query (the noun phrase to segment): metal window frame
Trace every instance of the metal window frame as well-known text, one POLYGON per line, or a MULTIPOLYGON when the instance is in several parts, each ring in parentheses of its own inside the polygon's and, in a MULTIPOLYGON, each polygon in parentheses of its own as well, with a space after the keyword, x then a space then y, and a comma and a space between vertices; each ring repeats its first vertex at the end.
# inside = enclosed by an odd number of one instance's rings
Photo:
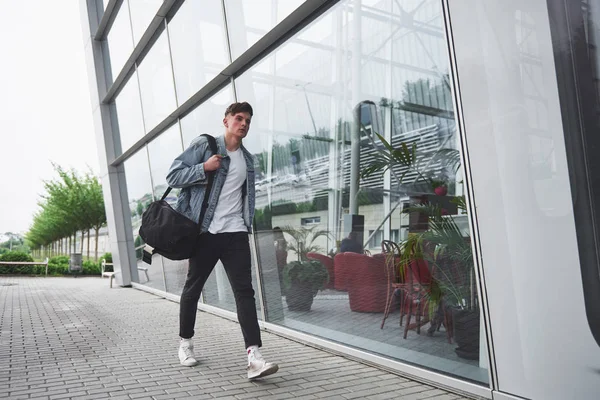
MULTIPOLYGON (((115 166, 120 164, 161 133, 175 123, 178 119, 182 118, 222 89, 234 79, 242 74, 264 58, 283 43, 313 21, 338 2, 340 0, 307 0, 274 28, 224 69, 220 73, 186 101, 178 106, 174 111, 122 154, 111 161, 110 165, 115 166)), ((165 18, 170 18, 172 9, 179 5, 178 0, 165 0, 156 16, 136 46, 134 50, 102 100, 102 105, 112 102, 127 81, 135 64, 140 62, 151 46, 151 42, 159 30, 163 30, 159 23, 165 18)))
MULTIPOLYGON (((338 0, 307 0, 286 18, 223 70, 211 81, 192 96, 124 153, 108 163, 113 167, 118 166, 157 136, 219 91, 264 58, 298 32, 340 1, 338 0)), ((261 326, 266 330, 325 349, 383 367, 410 378, 440 386, 451 391, 488 398, 492 398, 492 392, 490 388, 429 370, 382 357, 344 345, 267 322, 262 320, 261 326)), ((138 43, 127 61, 101 102, 105 104, 112 102, 132 73, 135 64, 141 60, 151 46, 152 39, 160 28, 160 22, 169 17, 170 13, 181 4, 182 0, 165 0, 156 16, 138 43)), ((452 69, 454 69, 453 46, 449 45, 451 40, 450 19, 448 13, 447 0, 441 0, 443 7, 444 26, 450 53, 452 69)), ((204 304, 199 304, 199 308, 233 320, 238 319, 234 313, 204 304)), ((131 284, 136 288, 154 293, 175 301, 180 300, 178 296, 135 283, 131 284)), ((114 7, 124 0, 111 0, 109 5, 113 4, 113 9, 103 17, 101 23, 106 18, 104 30, 98 37, 105 37, 110 25, 110 20, 114 7)), ((457 99, 458 83, 453 80, 455 92, 453 98, 457 115, 457 124, 461 120, 460 103, 457 99)), ((259 287, 259 295, 264 316, 264 304, 259 287)), ((480 292, 482 304, 486 303, 484 292, 480 292)), ((487 345, 491 355, 493 349, 490 341, 487 345)), ((482 280, 477 276, 479 286, 482 287, 482 280)), ((472 217, 470 224, 477 225, 472 217)), ((474 236, 477 231, 471 227, 474 236)), ((234 96, 238 95, 234 86, 234 96)), ((260 284, 260 274, 256 277, 260 284)), ((488 335, 490 328, 486 324, 488 335)), ((465 171, 469 164, 465 163, 465 171)), ((490 362, 490 370, 494 363, 490 362)), ((479 261, 480 255, 476 253, 479 261)))
POLYGON ((469 216, 468 221, 472 239, 471 244, 474 262, 476 285, 482 310, 488 354, 488 373, 490 390, 498 389, 498 378, 493 341, 487 289, 485 283, 485 277, 481 247, 479 225, 477 217, 477 212, 474 202, 475 197, 472 182, 471 167, 466 132, 460 87, 460 80, 453 36, 449 0, 442 0, 443 6, 444 21, 446 28, 446 37, 450 59, 449 65, 451 77, 452 93, 452 99, 456 116, 456 121, 459 138, 461 161, 464 171, 465 189, 465 200, 469 216))

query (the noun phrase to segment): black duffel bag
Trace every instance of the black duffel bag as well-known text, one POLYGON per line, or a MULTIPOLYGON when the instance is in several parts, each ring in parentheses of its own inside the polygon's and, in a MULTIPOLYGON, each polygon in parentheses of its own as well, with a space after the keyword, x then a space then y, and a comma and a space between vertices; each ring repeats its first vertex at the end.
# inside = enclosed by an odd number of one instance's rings
MULTIPOLYGON (((151 255, 156 253, 172 260, 181 260, 190 258, 193 253, 197 243, 200 232, 200 225, 189 219, 172 208, 165 199, 172 189, 170 186, 165 192, 160 200, 152 202, 142 216, 142 221, 139 234, 146 244, 143 253, 143 261, 150 264, 152 260, 151 255)), ((207 184, 199 221, 202 222, 206 209, 215 173, 211 172, 207 174, 207 184)), ((215 138, 205 134, 213 155, 217 153, 217 148, 215 138)))

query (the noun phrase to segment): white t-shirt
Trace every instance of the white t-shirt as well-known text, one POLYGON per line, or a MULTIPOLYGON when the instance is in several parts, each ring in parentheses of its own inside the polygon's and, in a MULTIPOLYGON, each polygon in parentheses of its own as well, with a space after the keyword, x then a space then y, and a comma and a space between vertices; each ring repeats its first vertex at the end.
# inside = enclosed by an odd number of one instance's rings
POLYGON ((230 160, 228 173, 220 194, 214 214, 213 218, 209 227, 209 232, 213 234, 228 232, 247 232, 247 228, 243 220, 242 187, 247 177, 247 169, 245 160, 242 149, 238 149, 234 151, 226 150, 230 160))

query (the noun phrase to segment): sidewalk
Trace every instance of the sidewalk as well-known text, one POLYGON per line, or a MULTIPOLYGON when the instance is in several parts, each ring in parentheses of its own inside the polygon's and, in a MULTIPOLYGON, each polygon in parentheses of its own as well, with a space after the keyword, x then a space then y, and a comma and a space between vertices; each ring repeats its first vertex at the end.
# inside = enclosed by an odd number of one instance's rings
POLYGON ((177 356, 178 304, 129 287, 109 289, 107 280, 96 278, 37 278, 0 276, 0 398, 19 399, 222 399, 421 399, 442 400, 459 399, 463 397, 408 380, 394 374, 307 346, 263 331, 263 354, 267 360, 277 362, 281 368, 277 374, 251 383, 246 378, 246 358, 239 324, 200 311, 197 323, 195 346, 201 364, 192 368, 180 367, 177 356))

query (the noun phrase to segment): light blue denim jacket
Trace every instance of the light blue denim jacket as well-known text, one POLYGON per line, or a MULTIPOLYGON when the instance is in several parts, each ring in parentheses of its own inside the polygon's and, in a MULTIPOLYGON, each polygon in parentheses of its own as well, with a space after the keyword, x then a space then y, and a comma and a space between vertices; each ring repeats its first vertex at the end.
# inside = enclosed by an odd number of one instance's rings
MULTIPOLYGON (((192 220, 201 225, 201 233, 207 232, 214 215, 217 203, 228 172, 230 161, 228 157, 222 159, 221 166, 216 172, 206 212, 203 221, 199 221, 202 204, 204 199, 207 180, 203 163, 212 156, 206 137, 200 136, 195 139, 185 151, 174 160, 165 178, 169 186, 182 189, 178 197, 175 210, 192 220)), ((255 178, 253 157, 242 144, 241 148, 245 158, 247 170, 247 178, 242 188, 243 218, 249 233, 251 233, 255 207, 255 178)), ((226 154, 224 136, 217 136, 216 141, 219 154, 226 154)))

